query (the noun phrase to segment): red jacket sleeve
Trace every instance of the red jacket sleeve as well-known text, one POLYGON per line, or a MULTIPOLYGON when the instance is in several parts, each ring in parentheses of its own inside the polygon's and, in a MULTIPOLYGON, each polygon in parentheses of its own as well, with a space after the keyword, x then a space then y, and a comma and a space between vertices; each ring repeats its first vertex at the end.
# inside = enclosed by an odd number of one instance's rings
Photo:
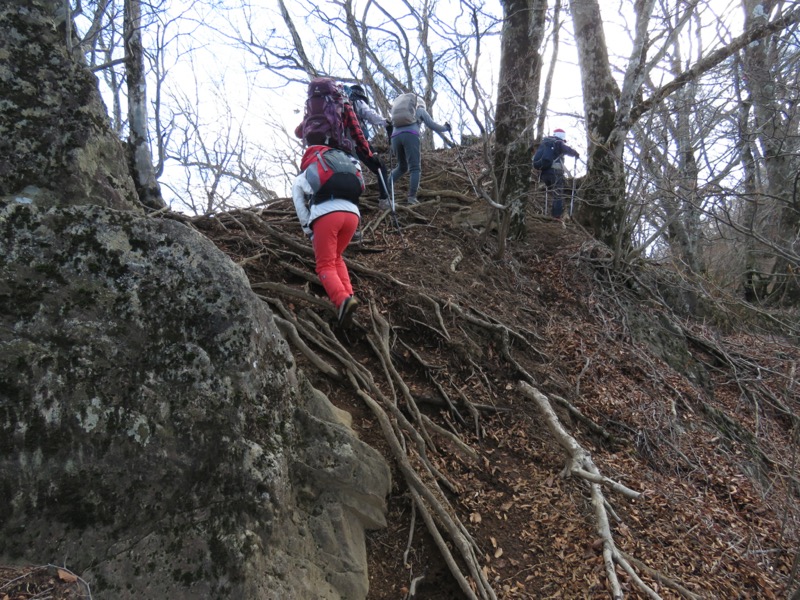
POLYGON ((345 127, 350 134, 356 145, 358 151, 365 156, 371 156, 372 154, 369 144, 363 133, 354 110, 351 104, 345 102, 343 113, 343 123, 345 127))

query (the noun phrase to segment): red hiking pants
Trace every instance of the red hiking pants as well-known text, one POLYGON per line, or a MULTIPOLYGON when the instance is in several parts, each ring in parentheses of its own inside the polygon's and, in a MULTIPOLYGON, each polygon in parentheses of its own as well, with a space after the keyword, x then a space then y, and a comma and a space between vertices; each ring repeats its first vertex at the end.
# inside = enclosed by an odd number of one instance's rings
POLYGON ((354 295, 348 271, 342 255, 350 242, 359 222, 359 216, 350 212, 343 211, 329 213, 315 220, 312 226, 314 234, 312 242, 316 260, 316 271, 327 294, 337 309, 347 297, 354 295))

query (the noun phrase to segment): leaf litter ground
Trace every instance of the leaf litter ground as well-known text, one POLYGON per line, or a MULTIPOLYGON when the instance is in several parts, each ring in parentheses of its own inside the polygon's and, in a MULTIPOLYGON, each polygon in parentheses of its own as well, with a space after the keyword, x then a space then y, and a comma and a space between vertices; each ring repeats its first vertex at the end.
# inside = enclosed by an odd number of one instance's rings
MULTIPOLYGON (((426 416, 456 435, 474 451, 471 455, 446 436, 435 436, 436 448, 428 457, 453 485, 446 494, 479 546, 481 566, 499 599, 609 598, 609 585, 587 485, 574 477, 561 477, 566 457, 535 406, 517 390, 522 368, 546 396, 565 400, 555 408, 563 424, 591 455, 603 474, 644 494, 635 501, 605 492, 616 516, 611 525, 616 545, 636 562, 638 575, 663 598, 686 598, 666 578, 701 598, 786 598, 797 545, 796 483, 793 476, 791 420, 777 410, 747 402, 739 380, 707 346, 695 345, 693 355, 706 365, 707 381, 698 382, 676 371, 632 338, 626 316, 634 309, 657 320, 659 308, 644 302, 633 308, 602 267, 603 250, 574 222, 559 223, 540 215, 541 206, 532 201, 526 241, 511 242, 503 259, 495 259, 495 236, 485 230, 487 211, 472 195, 453 151, 426 155, 420 206, 397 206, 402 235, 377 207, 373 188, 362 203, 364 242, 347 250, 354 286, 362 304, 354 329, 338 333, 356 359, 378 377, 384 369, 368 346, 364 312, 370 301, 392 325, 392 361, 426 416), (510 342, 458 316, 457 307, 518 334, 510 342), (447 408, 442 391, 452 398, 463 397, 476 407, 480 418, 447 408), (430 299, 440 308, 441 318, 432 318, 430 299)), ((313 273, 313 264, 285 245, 286 237, 306 245, 288 199, 266 207, 188 220, 244 268, 252 284, 273 282, 322 300, 314 305, 296 297, 284 300, 291 311, 314 310, 331 322, 333 314, 313 273)), ((412 504, 407 487, 395 464, 386 528, 368 533, 369 600, 464 598, 412 504)), ((352 414, 355 433, 393 461, 376 419, 346 383, 326 377, 298 352, 298 363, 333 403, 352 414)), ((765 369, 764 385, 780 396, 783 379, 769 377, 799 359, 796 347, 760 336, 721 332, 713 334, 765 369)), ((60 581, 49 568, 21 567, 0 571, 0 600, 30 598, 17 584, 27 582, 29 594, 47 589, 50 598, 73 599, 77 583, 60 581)), ((647 598, 624 571, 616 570, 627 598, 647 598)))

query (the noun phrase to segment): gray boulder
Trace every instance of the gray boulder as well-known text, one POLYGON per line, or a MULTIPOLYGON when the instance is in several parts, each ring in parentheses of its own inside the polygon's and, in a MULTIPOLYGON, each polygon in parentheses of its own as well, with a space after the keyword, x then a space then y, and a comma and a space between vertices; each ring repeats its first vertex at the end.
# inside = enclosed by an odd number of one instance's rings
POLYGON ((357 439, 322 393, 312 387, 297 367, 266 306, 251 292, 244 273, 206 239, 183 224, 101 206, 56 206, 18 194, 0 199, 0 559, 5 562, 65 564, 90 582, 94 598, 364 599, 368 590, 364 529, 383 526, 390 471, 382 456, 357 439))

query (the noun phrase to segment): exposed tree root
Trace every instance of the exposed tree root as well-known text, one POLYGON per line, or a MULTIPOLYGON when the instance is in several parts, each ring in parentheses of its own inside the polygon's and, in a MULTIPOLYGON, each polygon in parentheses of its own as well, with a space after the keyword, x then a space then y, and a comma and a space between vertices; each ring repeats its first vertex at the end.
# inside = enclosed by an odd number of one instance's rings
MULTIPOLYGON (((606 580, 614 598, 622 598, 625 585, 633 585, 650 599, 660 596, 642 577, 692 600, 699 598, 682 584, 622 552, 616 545, 611 524, 620 520, 605 495, 608 490, 634 500, 642 494, 600 473, 589 455, 559 421, 550 401, 555 402, 600 444, 623 444, 642 439, 653 449, 653 463, 665 448, 680 457, 689 472, 703 467, 682 453, 677 435, 681 411, 705 416, 720 429, 735 421, 716 410, 704 411, 702 401, 684 389, 673 388, 672 409, 664 412, 664 428, 608 419, 599 424, 586 403, 579 408, 561 395, 546 396, 535 387, 540 369, 555 363, 549 340, 542 337, 540 325, 530 329, 508 325, 489 311, 474 306, 468 295, 440 297, 430 288, 418 287, 348 258, 350 271, 375 282, 372 298, 358 315, 353 333, 334 331, 325 317, 331 313, 330 302, 314 293, 313 253, 305 240, 282 232, 256 215, 240 214, 235 221, 222 218, 214 226, 247 231, 251 253, 238 262, 245 267, 261 260, 280 265, 289 282, 255 281, 252 285, 274 309, 278 326, 290 344, 324 376, 347 384, 374 416, 411 497, 414 519, 419 515, 465 598, 495 598, 483 555, 449 499, 460 494, 458 481, 447 472, 445 453, 468 465, 484 457, 461 436, 472 428, 478 441, 482 436, 482 415, 507 410, 488 404, 497 398, 497 367, 519 382, 523 397, 532 399, 568 460, 563 473, 584 483, 591 498, 593 520, 602 546, 606 580), (340 342, 350 336, 356 338, 358 353, 340 342), (628 582, 619 582, 620 572, 626 573, 628 582), (393 325, 394 319, 403 321, 403 328, 393 325), (429 407, 441 409, 438 419, 429 407), (281 299, 292 301, 291 311, 281 299), (402 311, 399 320, 393 311, 402 311)), ((759 411, 765 406, 790 416, 792 402, 758 386, 751 361, 724 348, 713 349, 706 338, 692 341, 706 353, 741 375, 741 386, 759 411)), ((624 285, 602 281, 606 288, 613 287, 614 294, 595 304, 599 335, 611 342, 629 327, 625 315, 627 297, 624 285)), ((551 380, 559 391, 577 399, 604 358, 595 348, 587 357, 581 344, 578 353, 583 357, 572 377, 557 370, 551 380)), ((473 255, 448 249, 442 271, 458 278, 466 261, 475 260, 473 255)), ((758 450, 758 436, 732 427, 730 438, 758 450)), ((637 368, 669 387, 658 361, 637 368)), ((381 235, 376 225, 386 217, 386 212, 366 224, 363 231, 381 235)), ((594 257, 588 260, 600 273, 607 259, 594 257)), ((412 586, 424 580, 424 573, 408 573, 412 586)), ((403 214, 424 223, 424 215, 407 209, 403 214)), ((766 452, 761 462, 770 468, 779 468, 766 452)), ((404 563, 414 542, 412 522, 404 563)), ((232 236, 231 243, 239 244, 239 237, 232 236)))
MULTIPOLYGON (((534 401, 542 414, 551 432, 561 447, 566 451, 568 459, 561 476, 577 476, 587 482, 591 492, 592 504, 594 508, 596 529, 603 543, 603 556, 608 580, 614 600, 624 598, 622 588, 617 576, 615 565, 619 565, 627 573, 638 588, 652 599, 660 599, 658 593, 645 583, 634 570, 628 557, 617 548, 608 519, 608 504, 603 493, 604 486, 628 498, 635 499, 642 497, 640 493, 602 475, 595 465, 590 455, 561 424, 548 398, 538 390, 522 380, 518 386, 524 395, 534 401)), ((647 569, 647 575, 658 580, 668 580, 653 569, 647 569)))

